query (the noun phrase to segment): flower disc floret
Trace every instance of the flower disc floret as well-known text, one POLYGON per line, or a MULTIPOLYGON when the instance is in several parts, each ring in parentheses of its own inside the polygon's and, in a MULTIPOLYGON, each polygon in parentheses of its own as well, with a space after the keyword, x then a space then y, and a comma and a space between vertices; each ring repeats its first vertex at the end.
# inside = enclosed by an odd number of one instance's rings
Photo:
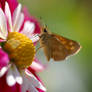
POLYGON ((3 48, 8 54, 11 62, 15 63, 15 65, 19 68, 26 68, 31 65, 34 58, 35 52, 35 48, 33 44, 32 40, 31 40, 26 36, 23 34, 16 32, 9 32, 7 39, 3 47, 3 48))

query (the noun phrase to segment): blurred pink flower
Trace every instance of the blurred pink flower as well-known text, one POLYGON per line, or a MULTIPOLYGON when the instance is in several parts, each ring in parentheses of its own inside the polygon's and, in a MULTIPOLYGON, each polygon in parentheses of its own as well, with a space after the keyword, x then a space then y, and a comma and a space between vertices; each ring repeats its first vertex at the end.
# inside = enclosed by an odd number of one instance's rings
MULTIPOLYGON (((36 72, 42 71, 44 68, 44 66, 35 58, 31 65, 28 69, 24 69, 20 71, 24 71, 21 75, 15 63, 11 63, 8 55, 3 49, 1 45, 0 50, 0 92, 44 92, 46 91, 45 87, 44 87, 42 82, 38 76, 37 76, 36 72), (12 68, 13 66, 13 70, 12 68)), ((22 12, 21 8, 22 8, 21 4, 17 4, 19 3, 15 0, 0 0, 0 42, 5 42, 7 39, 8 33, 11 32, 18 32, 27 36, 34 43, 39 40, 39 37, 36 35, 40 33, 40 28, 39 24, 35 18, 30 16, 25 8, 22 12)))

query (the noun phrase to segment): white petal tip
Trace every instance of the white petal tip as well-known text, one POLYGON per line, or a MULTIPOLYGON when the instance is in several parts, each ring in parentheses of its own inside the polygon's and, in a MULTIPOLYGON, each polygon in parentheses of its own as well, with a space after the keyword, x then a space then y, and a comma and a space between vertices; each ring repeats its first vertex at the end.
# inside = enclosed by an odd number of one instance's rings
POLYGON ((32 68, 36 70, 43 70, 43 66, 38 63, 34 61, 33 63, 32 61, 31 68, 32 68))
POLYGON ((25 24, 26 29, 30 30, 30 33, 33 33, 35 28, 35 24, 29 21, 26 21, 25 24))
POLYGON ((16 81, 14 77, 12 75, 8 75, 10 76, 7 76, 7 83, 10 87, 11 86, 15 85, 16 81))
POLYGON ((8 6, 8 4, 9 3, 5 2, 5 6, 8 6))
POLYGON ((40 86, 39 88, 44 91, 46 91, 46 88, 40 83, 39 82, 40 86))
POLYGON ((16 80, 17 83, 21 85, 23 82, 23 81, 22 77, 17 77, 16 80))
POLYGON ((32 35, 35 29, 35 24, 29 21, 26 21, 24 25, 24 27, 22 31, 20 32, 26 35, 27 37, 31 38, 32 35))
POLYGON ((1 77, 6 73, 7 69, 7 67, 3 67, 0 72, 0 77, 1 77))

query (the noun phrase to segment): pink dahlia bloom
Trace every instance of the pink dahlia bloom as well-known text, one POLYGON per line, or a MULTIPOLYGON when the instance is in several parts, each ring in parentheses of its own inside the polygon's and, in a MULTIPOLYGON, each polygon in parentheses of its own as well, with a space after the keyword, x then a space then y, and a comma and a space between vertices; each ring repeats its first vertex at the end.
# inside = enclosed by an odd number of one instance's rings
MULTIPOLYGON (((20 68, 16 62, 11 62, 11 57, 13 57, 13 59, 17 59, 7 53, 10 53, 5 51, 9 49, 10 49, 10 51, 14 51, 9 47, 8 48, 8 49, 4 50, 2 45, 0 48, 0 92, 42 92, 46 91, 45 87, 44 87, 42 82, 37 75, 36 72, 40 71, 44 69, 44 66, 35 58, 32 62, 32 63, 29 67, 29 68, 18 69, 20 68)), ((22 11, 21 10, 22 7, 21 4, 17 4, 19 3, 15 0, 1 0, 0 3, 0 44, 2 44, 2 42, 6 42, 8 44, 9 42, 9 46, 11 46, 11 44, 14 49, 18 47, 20 44, 18 40, 14 40, 14 38, 12 38, 12 35, 8 36, 9 33, 16 33, 23 34, 23 38, 24 37, 26 36, 29 42, 31 39, 32 43, 34 43, 39 40, 39 36, 38 38, 37 34, 40 33, 40 28, 38 22, 34 18, 29 16, 27 11, 26 10, 22 11), (7 40, 8 39, 10 40, 7 40)), ((30 50, 30 54, 27 53, 25 54, 30 55, 31 51, 30 50)), ((23 57, 23 61, 25 58, 26 57, 23 57)), ((25 67, 26 65, 27 62, 25 62, 25 67)), ((25 44, 24 42, 23 47, 25 44)), ((33 44, 32 46, 34 47, 33 44)), ((19 63, 21 63, 20 61, 19 63)))

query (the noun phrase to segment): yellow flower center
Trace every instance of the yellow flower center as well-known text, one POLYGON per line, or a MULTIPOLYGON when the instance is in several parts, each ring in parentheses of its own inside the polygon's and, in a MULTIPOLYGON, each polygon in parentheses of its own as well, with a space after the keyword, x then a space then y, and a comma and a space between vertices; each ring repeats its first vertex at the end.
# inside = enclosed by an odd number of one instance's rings
POLYGON ((31 65, 32 62, 34 58, 35 52, 35 48, 33 44, 32 40, 29 39, 29 38, 22 34, 17 32, 10 32, 8 35, 7 40, 3 48, 4 48, 5 52, 6 50, 8 54, 11 61, 11 62, 15 63, 18 68, 26 68, 31 65))

